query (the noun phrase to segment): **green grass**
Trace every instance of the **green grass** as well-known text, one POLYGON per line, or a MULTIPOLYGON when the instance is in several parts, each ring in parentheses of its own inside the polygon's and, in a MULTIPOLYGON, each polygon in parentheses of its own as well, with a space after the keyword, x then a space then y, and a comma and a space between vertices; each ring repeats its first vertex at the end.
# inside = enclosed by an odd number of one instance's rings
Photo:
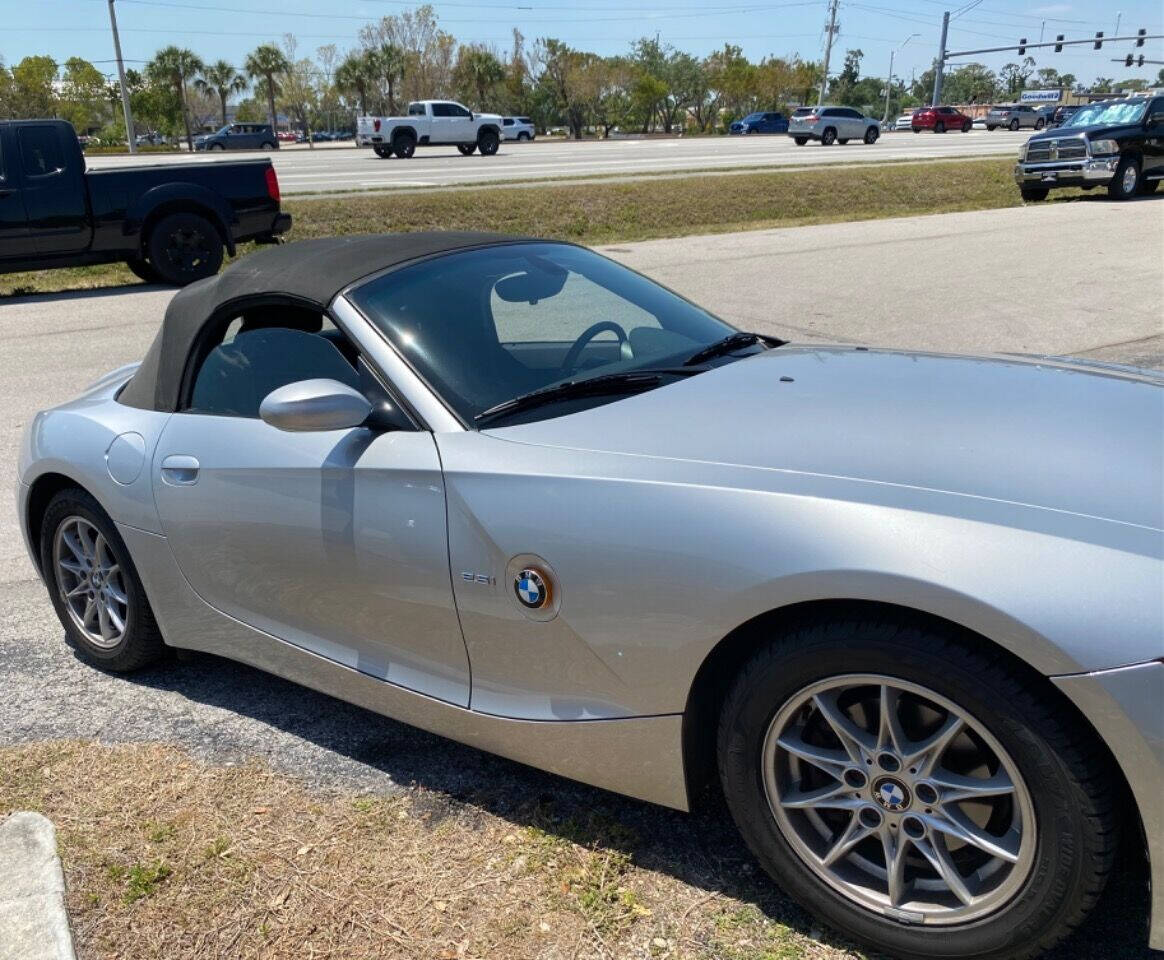
MULTIPOLYGON (((595 182, 432 192, 334 196, 284 202, 284 208, 294 216, 292 240, 341 234, 454 229, 496 231, 596 244, 786 226, 1017 206, 1022 202, 1011 177, 1011 160, 983 160, 713 176, 615 182, 595 182)), ((0 296, 120 285, 137 281, 122 264, 0 275, 0 296)), ((239 251, 243 256, 255 248, 249 244, 239 251)))

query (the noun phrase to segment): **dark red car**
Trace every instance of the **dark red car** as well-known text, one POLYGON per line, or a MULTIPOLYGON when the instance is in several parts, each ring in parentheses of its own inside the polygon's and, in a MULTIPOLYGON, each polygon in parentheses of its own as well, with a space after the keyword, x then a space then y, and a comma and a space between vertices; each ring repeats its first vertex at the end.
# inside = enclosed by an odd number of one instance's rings
POLYGON ((960 130, 964 133, 970 132, 972 128, 972 118, 949 106, 922 107, 912 113, 911 126, 914 133, 918 133, 924 129, 932 129, 934 133, 944 133, 950 130, 960 130))

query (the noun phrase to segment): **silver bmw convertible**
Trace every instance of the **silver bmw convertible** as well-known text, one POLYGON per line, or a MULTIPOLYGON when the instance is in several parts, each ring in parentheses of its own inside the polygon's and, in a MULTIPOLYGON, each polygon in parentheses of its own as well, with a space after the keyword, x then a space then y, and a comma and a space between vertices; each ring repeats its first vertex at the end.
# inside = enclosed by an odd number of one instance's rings
POLYGON ((1164 381, 1157 374, 1044 358, 972 357, 794 344, 737 329, 632 271, 576 245, 481 234, 440 233, 324 239, 263 251, 176 294, 142 363, 111 372, 73 401, 37 415, 23 441, 17 504, 27 544, 71 645, 97 668, 127 672, 184 647, 236 659, 414 725, 590 784, 683 810, 709 781, 717 779, 742 836, 774 881, 833 927, 895 957, 1031 958, 1067 935, 1093 907, 1112 868, 1121 830, 1146 848, 1154 878, 1151 944, 1164 948, 1164 381))

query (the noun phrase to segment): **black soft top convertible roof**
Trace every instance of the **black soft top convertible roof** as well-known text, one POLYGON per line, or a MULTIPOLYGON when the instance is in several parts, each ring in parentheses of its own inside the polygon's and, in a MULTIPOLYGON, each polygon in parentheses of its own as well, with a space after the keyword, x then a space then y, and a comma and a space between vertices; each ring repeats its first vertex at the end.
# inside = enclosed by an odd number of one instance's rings
POLYGON ((178 409, 186 361, 210 322, 222 319, 224 308, 273 297, 323 312, 339 292, 358 280, 406 262, 464 249, 516 242, 529 242, 532 238, 477 232, 429 232, 320 238, 264 249, 240 260, 219 275, 196 282, 177 293, 169 305, 159 331, 137 371, 118 396, 119 401, 138 408, 172 412, 178 409))

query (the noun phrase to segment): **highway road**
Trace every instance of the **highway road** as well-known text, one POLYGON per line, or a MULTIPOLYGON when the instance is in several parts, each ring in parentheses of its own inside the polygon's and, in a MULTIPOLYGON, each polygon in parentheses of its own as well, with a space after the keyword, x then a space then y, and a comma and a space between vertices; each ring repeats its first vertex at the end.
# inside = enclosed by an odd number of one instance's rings
POLYGON ((368 149, 359 149, 349 144, 318 145, 313 150, 299 144, 273 153, 160 154, 93 156, 86 161, 93 170, 143 163, 206 163, 257 156, 270 156, 275 164, 284 194, 316 193, 339 190, 380 190, 474 184, 502 180, 532 180, 567 177, 614 176, 629 177, 689 171, 799 167, 860 162, 888 162, 965 157, 1015 156, 1031 132, 972 130, 969 134, 887 133, 874 146, 856 142, 828 147, 812 143, 799 147, 784 135, 586 141, 540 140, 528 143, 506 142, 495 157, 462 156, 452 147, 419 148, 411 160, 379 159, 368 149))

